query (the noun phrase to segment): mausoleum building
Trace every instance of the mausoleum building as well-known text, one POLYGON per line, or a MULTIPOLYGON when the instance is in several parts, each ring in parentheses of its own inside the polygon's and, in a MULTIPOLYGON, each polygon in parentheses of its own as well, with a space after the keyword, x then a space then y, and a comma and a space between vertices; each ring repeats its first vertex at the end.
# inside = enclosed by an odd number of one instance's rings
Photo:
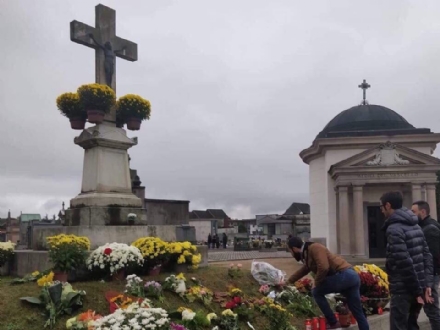
POLYGON ((416 128, 394 111, 381 105, 369 105, 365 99, 365 89, 370 86, 364 82, 360 87, 364 89, 364 101, 359 105, 343 111, 330 121, 317 136, 310 147, 299 153, 302 160, 309 165, 309 186, 311 213, 311 237, 324 239, 330 250, 345 256, 352 256, 358 258, 385 258, 386 239, 382 228, 384 221, 380 208, 380 197, 385 192, 393 190, 401 191, 404 197, 404 206, 411 207, 412 202, 423 199, 431 205, 431 215, 436 219, 436 189, 437 177, 436 172, 440 170, 440 159, 431 156, 440 140, 440 135, 426 128, 416 128))

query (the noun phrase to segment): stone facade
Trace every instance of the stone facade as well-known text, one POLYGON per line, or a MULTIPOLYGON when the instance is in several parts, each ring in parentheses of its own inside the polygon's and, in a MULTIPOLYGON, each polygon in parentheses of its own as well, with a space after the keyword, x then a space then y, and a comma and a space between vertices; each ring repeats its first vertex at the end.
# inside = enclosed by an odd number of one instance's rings
POLYGON ((380 229, 384 219, 380 219, 379 200, 383 193, 392 190, 401 191, 404 197, 404 205, 409 208, 413 201, 424 199, 432 205, 432 216, 436 218, 436 210, 435 189, 437 181, 436 172, 440 170, 440 160, 431 155, 440 139, 440 134, 416 134, 385 136, 369 136, 316 139, 311 147, 301 152, 302 160, 310 166, 310 178, 311 229, 313 237, 325 238, 330 249, 346 256, 378 258, 384 257, 385 245, 384 236, 380 229))

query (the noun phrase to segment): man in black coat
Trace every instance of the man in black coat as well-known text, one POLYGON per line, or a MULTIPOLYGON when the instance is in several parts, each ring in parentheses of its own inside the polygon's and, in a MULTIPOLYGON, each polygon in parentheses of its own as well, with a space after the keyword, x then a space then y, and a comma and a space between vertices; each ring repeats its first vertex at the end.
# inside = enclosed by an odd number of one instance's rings
MULTIPOLYGON (((430 288, 431 292, 431 300, 425 301, 424 310, 430 322, 432 330, 440 330, 440 320, 439 297, 440 273, 440 224, 435 220, 430 217, 430 207, 428 203, 424 201, 420 201, 413 203, 412 210, 418 217, 420 225, 423 231, 431 254, 432 254, 434 267, 434 285, 430 288)), ((418 315, 413 316, 417 317, 418 315)))
POLYGON ((424 303, 424 299, 429 300, 429 288, 433 287, 433 261, 426 241, 422 230, 418 223, 418 218, 412 211, 403 207, 403 195, 399 192, 387 192, 380 198, 381 206, 381 210, 385 216, 386 220, 383 229, 386 233, 387 240, 386 257, 386 268, 389 278, 391 299, 390 308, 390 330, 409 330, 418 329, 417 322, 414 325, 414 318, 410 318, 410 315, 418 312, 424 303))

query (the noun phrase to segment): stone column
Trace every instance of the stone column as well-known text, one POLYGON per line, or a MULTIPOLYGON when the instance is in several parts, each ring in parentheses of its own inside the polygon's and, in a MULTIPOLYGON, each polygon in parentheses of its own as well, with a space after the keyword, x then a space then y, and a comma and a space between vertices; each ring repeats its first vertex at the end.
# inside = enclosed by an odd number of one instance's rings
POLYGON ((364 221, 363 198, 363 186, 353 186, 353 211, 354 229, 354 235, 355 240, 354 245, 356 250, 351 252, 356 255, 365 256, 365 244, 364 225, 364 221))
POLYGON ((421 188, 421 184, 417 184, 413 183, 412 186, 412 202, 414 202, 418 201, 422 199, 421 188))
POLYGON ((436 195, 436 185, 433 183, 429 183, 431 184, 426 184, 426 193, 427 197, 426 200, 428 203, 430 207, 430 211, 431 217, 437 220, 437 214, 436 195))
POLYGON ((337 239, 339 242, 339 253, 342 255, 350 255, 350 241, 349 218, 349 208, 348 191, 348 187, 344 186, 338 187, 339 203, 339 209, 338 226, 339 230, 337 239))

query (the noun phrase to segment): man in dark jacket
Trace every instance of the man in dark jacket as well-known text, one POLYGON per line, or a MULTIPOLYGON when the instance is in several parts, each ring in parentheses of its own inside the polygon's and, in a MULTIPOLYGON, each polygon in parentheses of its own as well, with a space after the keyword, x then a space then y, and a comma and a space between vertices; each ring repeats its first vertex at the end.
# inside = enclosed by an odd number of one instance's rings
MULTIPOLYGON (((418 216, 419 223, 424 233, 430 252, 433 256, 434 272, 434 285, 430 288, 431 292, 431 301, 425 301, 424 310, 430 322, 432 330, 440 330, 440 317, 439 300, 440 270, 440 224, 435 220, 430 217, 430 207, 428 203, 424 201, 420 201, 413 203, 412 208, 413 213, 418 216)), ((417 321, 418 314, 409 316, 411 317, 415 317, 417 321)))
POLYGON ((433 261, 426 241, 422 230, 418 223, 418 218, 413 212, 403 207, 403 195, 399 192, 387 192, 380 198, 381 206, 381 210, 385 216, 386 220, 383 229, 386 233, 387 240, 386 257, 386 268, 389 278, 391 299, 390 308, 390 330, 407 330, 418 329, 417 323, 413 325, 414 318, 410 319, 409 315, 420 309, 424 302, 423 297, 430 299, 429 290, 425 289, 433 286, 433 261))

